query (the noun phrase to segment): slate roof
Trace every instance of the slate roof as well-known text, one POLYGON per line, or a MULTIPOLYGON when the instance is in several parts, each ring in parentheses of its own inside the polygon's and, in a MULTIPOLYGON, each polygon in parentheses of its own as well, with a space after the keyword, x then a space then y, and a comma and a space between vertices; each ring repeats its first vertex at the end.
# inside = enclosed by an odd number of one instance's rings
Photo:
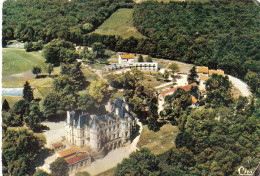
POLYGON ((91 116, 93 117, 93 121, 91 123, 90 128, 92 129, 96 129, 98 125, 98 117, 95 115, 91 116))
POLYGON ((102 116, 91 115, 91 116, 88 114, 81 114, 81 116, 79 111, 73 111, 69 112, 70 114, 70 118, 68 123, 72 126, 76 127, 77 128, 82 128, 86 125, 90 127, 92 129, 96 129, 96 128, 100 123, 101 122, 106 123, 109 119, 114 120, 116 120, 116 118, 120 118, 120 119, 125 121, 126 119, 124 118, 129 117, 130 117, 133 119, 134 119, 129 113, 126 109, 125 106, 124 101, 118 98, 119 99, 116 99, 114 104, 112 105, 111 110, 112 113, 107 114, 102 116), (115 109, 118 108, 119 110, 119 112, 118 117, 115 113, 115 109))
POLYGON ((115 107, 120 108, 122 107, 123 101, 124 100, 122 100, 118 98, 117 98, 115 102, 115 107))

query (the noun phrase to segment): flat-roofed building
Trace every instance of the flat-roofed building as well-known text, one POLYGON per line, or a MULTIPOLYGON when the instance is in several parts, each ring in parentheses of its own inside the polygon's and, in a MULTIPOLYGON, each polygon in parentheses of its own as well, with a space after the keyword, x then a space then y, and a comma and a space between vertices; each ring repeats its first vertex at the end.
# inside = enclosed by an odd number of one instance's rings
POLYGON ((197 67, 197 72, 200 73, 208 74, 209 71, 208 67, 200 66, 197 67))
POLYGON ((209 70, 209 76, 213 76, 211 75, 216 74, 220 75, 225 76, 224 71, 222 70, 209 70))

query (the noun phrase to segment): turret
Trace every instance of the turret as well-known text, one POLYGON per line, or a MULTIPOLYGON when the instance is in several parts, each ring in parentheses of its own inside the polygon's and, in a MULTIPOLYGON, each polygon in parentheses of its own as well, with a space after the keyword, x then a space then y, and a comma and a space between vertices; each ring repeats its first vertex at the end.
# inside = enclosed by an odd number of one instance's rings
POLYGON ((96 116, 93 116, 93 120, 90 126, 90 145, 93 150, 98 150, 99 146, 98 131, 99 126, 97 122, 96 116))

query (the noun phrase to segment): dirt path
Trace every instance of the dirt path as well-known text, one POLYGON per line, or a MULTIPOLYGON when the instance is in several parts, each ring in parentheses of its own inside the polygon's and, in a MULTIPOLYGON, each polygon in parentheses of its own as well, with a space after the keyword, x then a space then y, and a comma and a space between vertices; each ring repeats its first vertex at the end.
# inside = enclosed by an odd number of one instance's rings
MULTIPOLYGON (((114 150, 108 153, 104 158, 97 160, 91 164, 92 165, 88 167, 77 171, 86 171, 90 173, 91 175, 95 175, 105 171, 114 167, 124 159, 129 157, 130 153, 137 150, 137 144, 139 140, 140 136, 141 133, 143 128, 141 123, 138 121, 137 123, 140 127, 139 133, 140 133, 133 141, 133 142, 125 147, 122 147, 114 150)), ((75 173, 71 173, 70 176, 74 176, 75 173)))

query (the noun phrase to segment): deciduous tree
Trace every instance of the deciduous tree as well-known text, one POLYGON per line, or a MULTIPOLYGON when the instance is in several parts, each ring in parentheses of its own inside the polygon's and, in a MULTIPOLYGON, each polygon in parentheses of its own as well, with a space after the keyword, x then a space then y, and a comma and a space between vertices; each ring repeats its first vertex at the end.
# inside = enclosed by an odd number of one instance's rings
POLYGON ((33 67, 32 72, 35 76, 36 74, 36 78, 39 76, 37 75, 41 73, 41 68, 37 67, 33 67))
POLYGON ((141 150, 134 152, 130 154, 129 158, 123 160, 122 163, 118 164, 115 172, 115 176, 129 175, 142 176, 148 176, 152 175, 154 176, 158 176, 161 174, 161 170, 159 167, 159 159, 153 154, 152 154, 150 150, 146 148, 142 148, 141 150))
POLYGON ((58 157, 55 161, 50 164, 51 175, 60 176, 67 176, 68 174, 69 169, 68 167, 68 163, 62 158, 58 157))
POLYGON ((108 90, 109 85, 108 84, 105 80, 101 79, 100 80, 92 82, 90 85, 90 89, 89 92, 92 97, 98 102, 96 103, 101 103, 108 94, 109 92, 109 88, 108 90))

